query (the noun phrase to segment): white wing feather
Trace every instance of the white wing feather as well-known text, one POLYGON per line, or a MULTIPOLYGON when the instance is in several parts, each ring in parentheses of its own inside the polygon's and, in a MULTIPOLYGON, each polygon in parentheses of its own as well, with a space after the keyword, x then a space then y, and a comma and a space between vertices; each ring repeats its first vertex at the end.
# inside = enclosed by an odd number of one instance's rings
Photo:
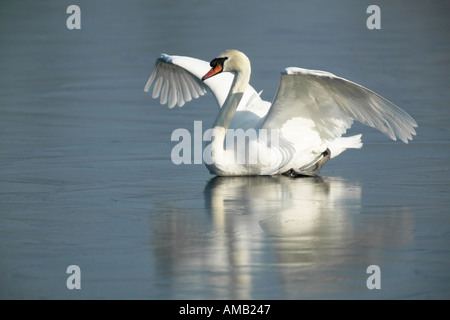
MULTIPOLYGON (((185 56, 172 56, 165 54, 161 54, 157 60, 152 73, 144 89, 147 92, 153 84, 152 98, 160 98, 160 103, 164 104, 168 103, 169 108, 173 108, 177 104, 180 108, 187 102, 204 95, 209 88, 212 92, 220 108, 225 101, 231 87, 234 76, 232 73, 221 73, 204 81, 201 80, 202 76, 206 74, 210 68, 209 62, 185 56)), ((253 123, 257 117, 259 119, 267 113, 270 103, 262 100, 257 92, 249 84, 238 107, 235 116, 237 122, 242 123, 239 118, 242 113, 239 111, 249 111, 254 114, 253 123)))
POLYGON ((279 88, 271 108, 267 115, 262 126, 264 128, 281 128, 290 120, 299 118, 308 121, 312 121, 314 129, 319 135, 323 141, 332 141, 345 133, 355 120, 381 131, 394 140, 398 138, 406 143, 416 134, 414 129, 417 125, 413 118, 400 108, 374 92, 362 86, 324 71, 317 71, 298 68, 286 68, 282 73, 279 88))
POLYGON ((152 98, 160 98, 160 103, 164 104, 168 103, 169 108, 173 108, 177 104, 180 108, 187 102, 204 95, 207 87, 201 80, 201 76, 199 76, 204 69, 208 70, 208 63, 197 59, 185 57, 170 56, 166 54, 161 54, 157 60, 152 73, 144 89, 147 92, 154 83, 152 98), (191 67, 189 69, 181 67, 177 64, 177 60, 181 60, 181 63, 191 67))

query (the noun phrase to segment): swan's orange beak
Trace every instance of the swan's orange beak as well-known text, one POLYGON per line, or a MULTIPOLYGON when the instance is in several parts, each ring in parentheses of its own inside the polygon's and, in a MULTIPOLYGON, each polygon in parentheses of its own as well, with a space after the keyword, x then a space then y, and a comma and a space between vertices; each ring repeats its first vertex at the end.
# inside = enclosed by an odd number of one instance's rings
POLYGON ((223 70, 221 65, 220 63, 216 63, 216 65, 212 68, 202 77, 202 81, 203 81, 219 73, 223 70))

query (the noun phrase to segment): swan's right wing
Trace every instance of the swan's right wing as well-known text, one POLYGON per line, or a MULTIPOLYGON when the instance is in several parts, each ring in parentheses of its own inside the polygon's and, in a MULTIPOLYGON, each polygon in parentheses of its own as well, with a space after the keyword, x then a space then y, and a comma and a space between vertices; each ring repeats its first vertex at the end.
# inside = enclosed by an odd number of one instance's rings
MULTIPOLYGON (((181 107, 187 102, 204 95, 208 88, 212 92, 220 108, 225 101, 232 84, 234 76, 232 73, 226 72, 221 73, 204 81, 200 79, 210 70, 210 64, 206 61, 184 56, 173 56, 165 54, 161 54, 157 60, 152 73, 144 89, 147 92, 153 84, 152 98, 160 98, 160 104, 168 104, 169 108, 173 108, 176 104, 181 107)), ((258 94, 249 84, 238 107, 238 111, 251 111, 259 117, 265 116, 270 103, 261 100, 258 94)))
POLYGON ((180 108, 187 102, 192 100, 192 98, 198 98, 206 93, 207 86, 201 80, 201 74, 204 70, 205 74, 208 69, 208 63, 197 59, 186 57, 170 56, 166 54, 161 54, 157 60, 152 73, 144 89, 147 92, 153 84, 153 90, 152 97, 156 98, 160 97, 160 103, 164 104, 168 103, 169 108, 173 108, 177 104, 180 108))
POLYGON ((173 108, 176 104, 180 107, 194 98, 198 98, 203 95, 210 89, 221 108, 227 96, 233 80, 233 75, 230 73, 222 73, 205 81, 200 80, 209 70, 210 68, 209 62, 194 58, 183 56, 173 56, 165 54, 161 54, 157 60, 153 71, 146 85, 144 90, 148 91, 154 84, 152 97, 156 98, 160 97, 160 103, 164 104, 168 103, 169 108, 173 108))

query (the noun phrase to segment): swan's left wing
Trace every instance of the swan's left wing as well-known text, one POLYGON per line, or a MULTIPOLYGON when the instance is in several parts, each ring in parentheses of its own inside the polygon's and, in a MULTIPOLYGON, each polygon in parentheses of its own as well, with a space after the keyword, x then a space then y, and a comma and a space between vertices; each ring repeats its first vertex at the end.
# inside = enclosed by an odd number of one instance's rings
POLYGON ((381 131, 394 140, 397 138, 406 143, 416 134, 414 128, 417 124, 412 117, 403 110, 374 92, 362 86, 327 72, 295 68, 286 68, 282 73, 279 88, 271 108, 261 128, 280 128, 283 135, 283 126, 289 123, 305 123, 318 133, 322 141, 331 141, 345 133, 355 120, 381 131))

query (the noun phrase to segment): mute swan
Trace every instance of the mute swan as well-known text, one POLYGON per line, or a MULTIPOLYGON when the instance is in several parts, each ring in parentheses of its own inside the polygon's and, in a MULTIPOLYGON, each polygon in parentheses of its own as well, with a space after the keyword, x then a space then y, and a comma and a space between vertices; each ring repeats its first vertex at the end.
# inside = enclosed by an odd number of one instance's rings
POLYGON ((161 54, 145 87, 146 92, 154 84, 152 98, 160 98, 160 104, 167 104, 171 109, 176 105, 182 107, 186 102, 204 95, 209 88, 219 104, 220 109, 212 129, 210 149, 211 159, 205 163, 210 172, 219 176, 262 175, 284 174, 293 177, 318 175, 321 168, 328 160, 335 157, 348 148, 362 148, 361 135, 342 137, 355 120, 381 131, 393 140, 398 138, 406 144, 416 133, 414 129, 418 125, 413 118, 404 111, 379 95, 362 86, 327 72, 291 67, 282 70, 278 91, 272 104, 261 99, 259 94, 249 84, 251 69, 250 61, 244 53, 236 50, 227 50, 209 63, 204 61, 189 57, 161 54), (233 129, 242 133, 257 132, 257 135, 248 134, 239 146, 234 145, 235 138, 228 139, 228 134, 233 129))

